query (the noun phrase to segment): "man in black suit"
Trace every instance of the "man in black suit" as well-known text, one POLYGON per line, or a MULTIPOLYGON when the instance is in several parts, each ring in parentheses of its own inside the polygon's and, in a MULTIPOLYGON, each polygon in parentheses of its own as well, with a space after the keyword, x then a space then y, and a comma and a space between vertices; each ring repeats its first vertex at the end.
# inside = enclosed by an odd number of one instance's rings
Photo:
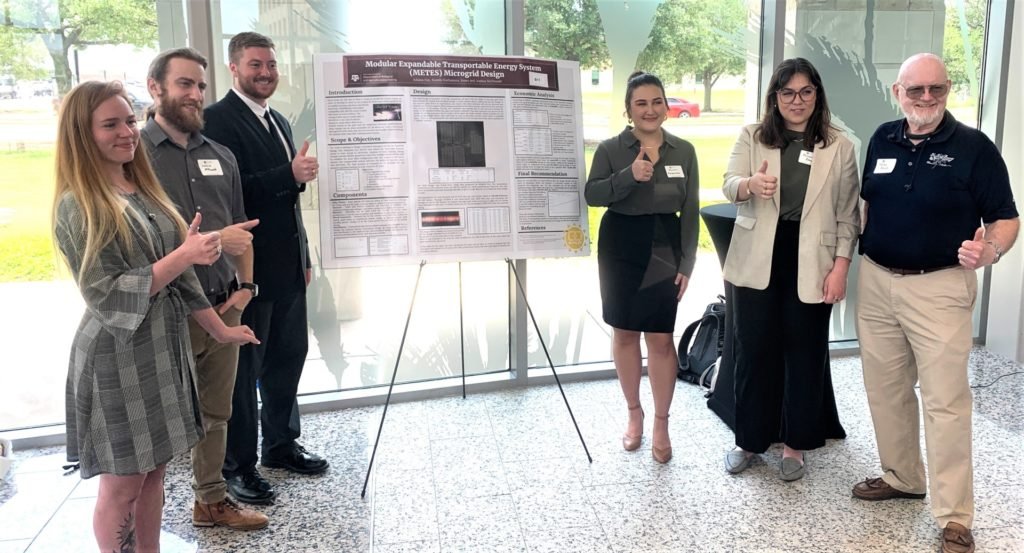
POLYGON ((307 156, 308 142, 296 153, 289 122, 266 103, 276 90, 279 78, 274 44, 269 38, 254 32, 242 32, 229 41, 229 67, 233 77, 233 89, 205 110, 205 135, 230 149, 238 161, 246 214, 262 222, 253 230, 254 280, 259 290, 241 318, 254 331, 262 344, 241 348, 233 399, 233 412, 228 424, 228 440, 223 472, 230 493, 239 501, 260 504, 271 503, 277 493, 256 469, 258 433, 257 423, 261 421, 263 437, 260 459, 262 466, 285 469, 302 474, 317 474, 329 468, 326 460, 305 450, 297 441, 300 431, 296 394, 308 347, 306 308, 306 290, 311 274, 307 240, 297 200, 309 181, 317 177, 317 159, 307 156), (258 383, 263 407, 260 416, 256 396, 258 383))

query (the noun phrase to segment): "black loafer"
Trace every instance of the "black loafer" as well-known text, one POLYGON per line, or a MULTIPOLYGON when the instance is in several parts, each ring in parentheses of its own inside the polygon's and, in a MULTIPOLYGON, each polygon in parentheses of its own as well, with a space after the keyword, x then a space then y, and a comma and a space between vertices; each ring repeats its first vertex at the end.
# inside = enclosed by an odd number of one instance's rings
POLYGON ((277 495, 271 484, 264 479, 255 468, 253 470, 226 479, 227 491, 238 501, 251 504, 264 505, 272 504, 277 495))
POLYGON ((329 463, 323 458, 315 454, 309 452, 301 445, 295 444, 291 451, 284 456, 271 458, 263 457, 260 462, 264 467, 285 469, 296 473, 309 475, 321 473, 327 470, 329 463))

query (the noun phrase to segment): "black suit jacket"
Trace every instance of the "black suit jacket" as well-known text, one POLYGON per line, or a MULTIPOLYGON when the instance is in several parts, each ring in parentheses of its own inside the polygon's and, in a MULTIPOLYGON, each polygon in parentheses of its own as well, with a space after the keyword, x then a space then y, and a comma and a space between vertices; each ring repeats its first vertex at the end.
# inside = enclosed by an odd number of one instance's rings
POLYGON ((291 147, 291 156, 286 154, 279 140, 268 132, 263 123, 234 91, 230 90, 222 99, 204 110, 205 125, 203 134, 230 149, 237 159, 242 184, 245 210, 249 218, 258 218, 261 222, 252 229, 254 254, 254 279, 261 289, 256 301, 276 299, 305 288, 305 271, 309 266, 308 243, 298 204, 299 193, 305 190, 305 183, 296 183, 292 172, 291 163, 295 150, 290 124, 281 114, 271 109, 271 116, 291 147))

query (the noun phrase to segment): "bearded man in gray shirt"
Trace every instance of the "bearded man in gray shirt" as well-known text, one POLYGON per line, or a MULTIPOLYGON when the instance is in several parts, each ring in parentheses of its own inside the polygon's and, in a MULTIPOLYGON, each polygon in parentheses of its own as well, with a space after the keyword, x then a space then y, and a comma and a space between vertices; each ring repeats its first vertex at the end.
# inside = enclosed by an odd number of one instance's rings
MULTIPOLYGON (((244 211, 240 176, 235 158, 230 150, 202 136, 206 61, 203 55, 190 47, 164 51, 151 62, 147 85, 154 102, 154 112, 141 133, 156 175, 183 217, 190 221, 196 212, 202 214, 201 231, 220 231, 225 255, 212 265, 194 268, 209 302, 228 326, 238 326, 243 310, 259 290, 252 282, 253 260, 251 229, 259 220, 248 221, 244 211)), ((239 350, 238 344, 219 344, 190 317, 189 322, 190 343, 196 363, 197 388, 205 435, 192 450, 193 486, 195 493, 193 524, 199 527, 222 526, 239 530, 255 530, 268 526, 268 517, 252 509, 240 507, 229 495, 221 470, 225 455, 228 421, 230 417, 239 350)))

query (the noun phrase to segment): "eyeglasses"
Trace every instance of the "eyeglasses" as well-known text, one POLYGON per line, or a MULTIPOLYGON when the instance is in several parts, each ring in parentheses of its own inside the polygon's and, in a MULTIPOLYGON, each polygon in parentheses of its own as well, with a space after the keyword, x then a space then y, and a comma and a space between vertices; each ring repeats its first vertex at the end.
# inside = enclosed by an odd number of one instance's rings
POLYGON ((922 98, 926 90, 932 98, 941 99, 945 97, 949 91, 949 86, 945 84, 931 85, 923 86, 923 85, 907 87, 901 84, 900 84, 908 98, 915 100, 922 98))
POLYGON ((776 93, 780 101, 785 104, 789 104, 793 103, 798 95, 803 102, 810 102, 815 96, 816 92, 816 88, 812 86, 808 86, 797 91, 787 88, 780 89, 776 93))

